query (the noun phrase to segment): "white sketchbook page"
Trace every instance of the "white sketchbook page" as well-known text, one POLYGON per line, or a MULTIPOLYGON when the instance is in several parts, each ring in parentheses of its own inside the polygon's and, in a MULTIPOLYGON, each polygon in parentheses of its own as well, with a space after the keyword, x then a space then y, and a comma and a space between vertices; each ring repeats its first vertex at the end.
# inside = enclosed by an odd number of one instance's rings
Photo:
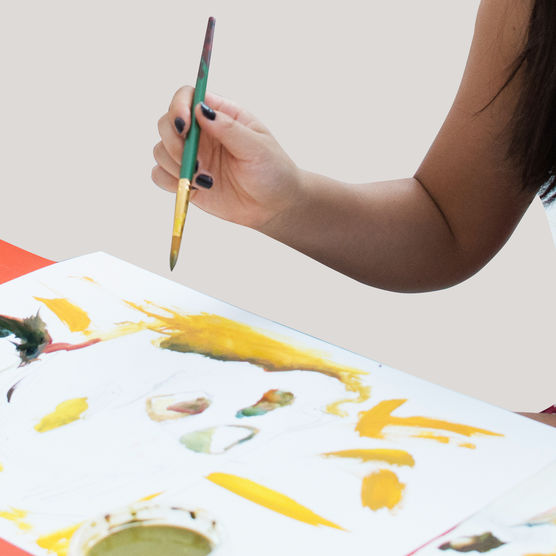
POLYGON ((513 556, 517 554, 552 554, 556 552, 556 461, 522 483, 462 523, 453 530, 432 542, 426 547, 416 553, 420 556, 436 556, 461 553, 467 544, 475 543, 477 549, 482 540, 481 553, 503 556, 513 556), (488 549, 487 542, 493 547, 488 549))
POLYGON ((36 298, 66 298, 89 313, 96 331, 105 331, 124 321, 136 322, 149 319, 121 300, 143 304, 145 300, 189 314, 210 313, 241 322, 281 341, 322 352, 327 360, 365 371, 364 383, 372 387, 369 401, 345 404, 346 418, 326 413, 323 408, 335 400, 353 397, 340 381, 320 373, 304 371, 268 372, 250 363, 221 361, 195 354, 170 351, 151 344, 161 334, 147 329, 81 349, 42 354, 38 360, 22 367, 9 337, 0 339, 0 414, 2 424, 0 448, 2 512, 15 508, 26 511, 25 522, 32 528, 23 532, 13 520, 0 519, 0 536, 35 554, 49 554, 35 543, 41 536, 162 491, 156 501, 187 507, 202 507, 215 515, 225 532, 225 554, 256 554, 263 545, 267 555, 279 555, 299 546, 316 548, 320 554, 357 553, 363 548, 376 549, 384 556, 404 554, 458 523, 556 458, 556 430, 418 379, 198 293, 100 252, 47 267, 0 287, 0 314, 21 318, 40 313, 54 342, 82 343, 82 333, 73 333, 36 298), (467 438, 454 435, 448 444, 412 436, 414 428, 389 427, 385 439, 360 437, 355 430, 360 412, 392 399, 408 399, 393 414, 397 417, 420 416, 483 428, 504 435, 467 438), (263 507, 205 479, 211 473, 225 473, 243 477, 288 496, 344 530, 304 523, 263 507), (186 433, 222 425, 248 425, 261 430, 255 437, 221 454, 200 454, 187 449, 179 440, 186 433), (204 413, 173 421, 155 422, 148 418, 144 405, 150 396, 204 392, 213 402, 204 413), (374 511, 361 505, 362 479, 381 468, 393 472, 405 487, 402 500, 395 508, 374 511), (378 448, 406 450, 416 461, 412 467, 321 456, 325 452, 378 448), (33 427, 62 401, 86 397, 89 407, 80 420, 40 434, 33 427), (275 388, 295 393, 295 403, 262 416, 237 419, 236 411, 254 403, 267 391, 275 388), (5 392, 22 377, 8 405, 5 392), (457 446, 471 440, 476 449, 457 446))

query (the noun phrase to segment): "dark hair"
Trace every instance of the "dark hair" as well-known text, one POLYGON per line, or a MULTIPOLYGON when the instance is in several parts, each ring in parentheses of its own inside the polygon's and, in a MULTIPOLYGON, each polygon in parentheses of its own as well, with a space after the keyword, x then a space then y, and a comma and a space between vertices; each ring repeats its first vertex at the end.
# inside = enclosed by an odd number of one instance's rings
POLYGON ((520 171, 524 190, 539 191, 544 203, 549 203, 556 199, 556 8, 556 0, 535 0, 529 22, 525 46, 513 65, 509 76, 504 84, 487 106, 491 104, 513 79, 519 71, 523 70, 523 85, 518 98, 515 111, 509 123, 510 138, 507 155, 520 171))

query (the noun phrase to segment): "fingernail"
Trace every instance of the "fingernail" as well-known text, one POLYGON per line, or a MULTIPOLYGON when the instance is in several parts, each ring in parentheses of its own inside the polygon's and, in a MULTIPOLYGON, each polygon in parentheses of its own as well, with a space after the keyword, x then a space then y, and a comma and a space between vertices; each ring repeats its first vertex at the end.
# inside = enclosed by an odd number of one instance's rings
POLYGON ((204 174, 200 174, 196 177, 195 182, 202 187, 208 189, 212 187, 213 185, 213 181, 212 177, 209 176, 204 174))
POLYGON ((197 173, 199 166, 199 162, 200 161, 196 160, 195 168, 194 169, 194 173, 197 173))
POLYGON ((203 114, 206 118, 210 120, 214 120, 216 116, 216 114, 214 110, 213 110, 203 102, 201 104, 201 109, 203 114))
POLYGON ((174 123, 175 127, 179 134, 182 134, 185 128, 185 121, 180 117, 176 117, 174 121, 174 123))

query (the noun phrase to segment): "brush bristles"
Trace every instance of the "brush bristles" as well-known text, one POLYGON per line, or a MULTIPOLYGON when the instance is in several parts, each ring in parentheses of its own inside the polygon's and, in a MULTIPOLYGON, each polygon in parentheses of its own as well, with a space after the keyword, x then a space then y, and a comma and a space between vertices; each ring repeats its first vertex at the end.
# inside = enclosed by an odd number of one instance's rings
POLYGON ((181 237, 179 236, 173 235, 172 238, 170 257, 170 269, 173 270, 176 264, 178 257, 181 241, 181 237))

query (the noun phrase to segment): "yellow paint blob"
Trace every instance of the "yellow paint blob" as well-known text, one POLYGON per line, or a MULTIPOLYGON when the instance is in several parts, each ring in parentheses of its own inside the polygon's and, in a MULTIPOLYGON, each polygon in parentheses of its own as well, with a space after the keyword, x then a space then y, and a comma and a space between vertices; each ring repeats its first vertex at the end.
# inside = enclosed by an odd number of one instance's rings
POLYGON ((469 437, 478 435, 491 436, 503 436, 502 434, 496 433, 488 430, 466 425, 425 417, 418 416, 410 417, 396 417, 391 415, 391 413, 405 403, 408 399, 395 399, 381 402, 371 409, 360 413, 360 418, 355 430, 359 432, 360 436, 374 438, 384 438, 383 428, 390 426, 407 427, 423 429, 435 429, 453 433, 469 437))
POLYGON ((461 443, 457 446, 469 449, 476 449, 476 445, 472 443, 461 443))
POLYGON ((287 496, 248 479, 231 474, 214 472, 205 477, 212 482, 238 495, 273 511, 296 520, 315 526, 323 525, 329 527, 343 530, 341 527, 323 518, 304 506, 287 496))
POLYGON ((0 471, 1 473, 4 469, 3 465, 0 463, 0 471))
POLYGON ((40 547, 50 551, 58 556, 66 556, 68 551, 71 539, 73 535, 82 524, 83 523, 81 523, 74 525, 40 537, 37 539, 36 544, 40 547))
POLYGON ((374 511, 384 508, 392 509, 400 503, 406 485, 400 482, 396 474, 389 470, 382 469, 367 476, 363 479, 361 493, 361 497, 362 505, 369 508, 374 511))
POLYGON ((0 518, 8 520, 14 523, 20 530, 27 531, 33 528, 29 523, 25 521, 26 516, 29 515, 27 511, 15 508, 12 508, 9 510, 0 511, 0 518))
POLYGON ((414 467, 415 461, 413 456, 404 450, 394 449, 350 449, 346 450, 325 453, 324 456, 331 457, 335 457, 355 459, 360 459, 362 462, 377 461, 388 463, 394 465, 414 467))
POLYGON ((88 408, 87 397, 83 397, 81 398, 76 398, 64 401, 57 406, 54 412, 51 413, 42 418, 40 422, 34 427, 38 432, 43 433, 54 429, 78 420, 81 416, 88 408))
POLYGON ((152 319, 150 323, 123 323, 128 327, 143 327, 161 334, 165 337, 154 341, 156 345, 164 349, 182 352, 200 354, 217 360, 247 362, 260 367, 269 372, 291 371, 296 370, 317 372, 336 379, 343 383, 347 391, 357 393, 357 398, 338 400, 327 407, 327 412, 345 416, 345 412, 339 409, 340 405, 347 402, 363 402, 370 397, 370 387, 363 384, 361 378, 366 372, 327 361, 324 355, 317 351, 294 346, 273 338, 266 333, 241 323, 217 315, 204 313, 193 315, 188 315, 150 303, 148 308, 128 301, 127 304, 152 319))
POLYGON ((68 327, 71 332, 82 332, 86 331, 91 323, 91 321, 88 315, 84 310, 70 302, 68 299, 62 298, 54 298, 50 299, 38 297, 34 298, 41 302, 53 312, 68 327))

